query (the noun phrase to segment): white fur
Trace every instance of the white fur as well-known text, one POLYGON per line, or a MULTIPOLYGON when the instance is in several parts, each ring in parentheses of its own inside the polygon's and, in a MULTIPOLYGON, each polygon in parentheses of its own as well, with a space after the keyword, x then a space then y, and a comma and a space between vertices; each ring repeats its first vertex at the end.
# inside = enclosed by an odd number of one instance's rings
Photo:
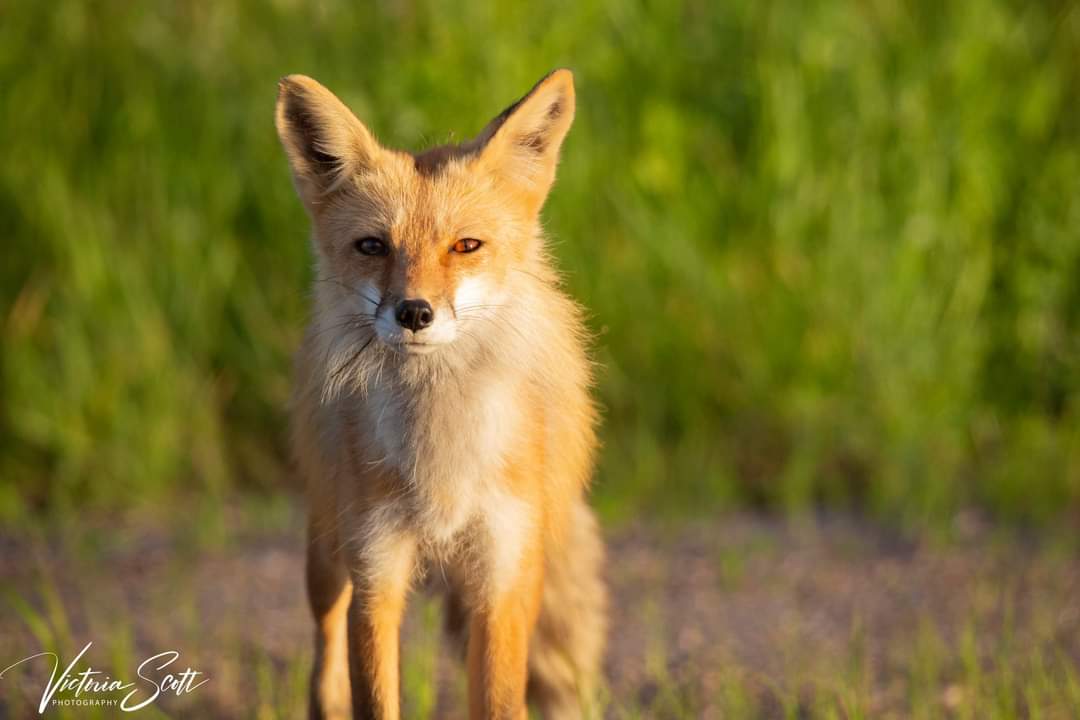
POLYGON ((475 310, 482 309, 491 302, 491 288, 488 282, 478 276, 471 276, 463 279, 459 284, 455 292, 454 305, 458 314, 467 314, 475 310))
POLYGON ((389 376, 368 386, 365 420, 372 427, 376 441, 387 462, 405 478, 422 543, 439 548, 451 545, 472 520, 483 519, 489 508, 504 504, 490 502, 493 482, 499 475, 507 447, 516 434, 520 419, 516 389, 510 380, 497 375, 479 382, 465 394, 458 385, 425 388, 422 400, 406 403, 404 393, 389 376))
POLYGON ((385 584, 395 584, 407 582, 415 571, 414 561, 416 545, 415 539, 402 521, 401 508, 393 502, 369 509, 368 521, 352 540, 354 544, 350 550, 360 561, 355 567, 364 573, 360 587, 376 593, 385 584))
POLYGON ((381 383, 373 383, 369 389, 366 407, 369 426, 373 429, 376 442, 384 454, 382 461, 400 470, 405 466, 405 429, 402 422, 402 410, 391 388, 381 383))
POLYGON ((535 520, 532 506, 501 488, 490 487, 485 495, 482 516, 484 529, 489 547, 488 559, 490 576, 499 584, 489 589, 495 596, 499 595, 516 581, 518 568, 535 520))

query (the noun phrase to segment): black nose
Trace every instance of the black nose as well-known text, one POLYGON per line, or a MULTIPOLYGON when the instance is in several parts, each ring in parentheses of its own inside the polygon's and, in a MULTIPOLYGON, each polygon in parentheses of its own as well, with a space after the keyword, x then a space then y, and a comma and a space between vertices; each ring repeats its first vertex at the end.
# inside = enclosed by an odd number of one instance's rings
POLYGON ((401 326, 417 332, 429 326, 433 322, 434 312, 431 306, 425 299, 413 299, 400 302, 396 309, 396 319, 401 326))

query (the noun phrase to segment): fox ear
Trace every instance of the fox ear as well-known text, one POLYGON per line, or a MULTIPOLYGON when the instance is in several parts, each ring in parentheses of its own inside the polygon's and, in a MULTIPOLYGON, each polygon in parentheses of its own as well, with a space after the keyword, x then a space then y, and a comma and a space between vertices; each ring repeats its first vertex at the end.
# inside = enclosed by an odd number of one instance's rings
POLYGON ((524 201, 528 212, 539 213, 554 180, 560 147, 574 117, 575 99, 572 73, 565 68, 554 71, 539 81, 530 92, 491 121, 474 142, 481 148, 479 157, 484 166, 507 184, 524 201))
POLYGON ((309 212, 327 195, 331 193, 352 175, 377 162, 381 149, 370 132, 334 94, 313 79, 302 75, 290 75, 280 80, 275 117, 279 137, 288 157, 297 191, 309 212))

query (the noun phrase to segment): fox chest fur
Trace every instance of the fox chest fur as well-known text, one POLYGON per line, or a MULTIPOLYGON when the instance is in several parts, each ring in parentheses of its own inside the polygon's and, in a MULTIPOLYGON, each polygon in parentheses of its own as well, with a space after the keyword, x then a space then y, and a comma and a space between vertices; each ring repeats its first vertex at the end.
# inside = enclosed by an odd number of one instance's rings
POLYGON ((358 405, 357 412, 368 430, 364 454, 375 455, 367 462, 378 463, 397 478, 393 502, 400 502, 408 522, 422 544, 443 547, 456 541, 474 520, 486 526, 498 523, 492 516, 514 514, 511 489, 505 485, 506 465, 513 455, 521 453, 529 423, 519 399, 530 391, 525 380, 505 373, 494 372, 477 381, 448 380, 438 384, 432 383, 418 390, 388 379, 373 385, 358 405))

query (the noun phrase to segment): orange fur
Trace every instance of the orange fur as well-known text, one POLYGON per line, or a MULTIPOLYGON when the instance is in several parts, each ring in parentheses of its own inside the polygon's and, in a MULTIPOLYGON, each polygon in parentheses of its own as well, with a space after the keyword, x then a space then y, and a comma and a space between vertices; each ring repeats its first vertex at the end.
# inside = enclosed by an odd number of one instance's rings
POLYGON ((399 718, 398 633, 408 590, 422 568, 439 564, 459 605, 467 612, 470 713, 473 718, 525 718, 527 692, 547 718, 577 718, 589 714, 605 632, 605 595, 599 577, 603 547, 584 497, 595 445, 595 412, 588 393, 590 376, 579 309, 561 290, 539 227, 539 213, 553 182, 560 145, 574 117, 574 88, 569 71, 552 72, 469 143, 413 154, 384 148, 338 99, 312 79, 293 75, 281 81, 276 117, 298 193, 312 221, 316 275, 313 319, 298 355, 292 414, 292 445, 310 502, 308 588, 317 627, 311 702, 312 717, 354 717, 399 718))

